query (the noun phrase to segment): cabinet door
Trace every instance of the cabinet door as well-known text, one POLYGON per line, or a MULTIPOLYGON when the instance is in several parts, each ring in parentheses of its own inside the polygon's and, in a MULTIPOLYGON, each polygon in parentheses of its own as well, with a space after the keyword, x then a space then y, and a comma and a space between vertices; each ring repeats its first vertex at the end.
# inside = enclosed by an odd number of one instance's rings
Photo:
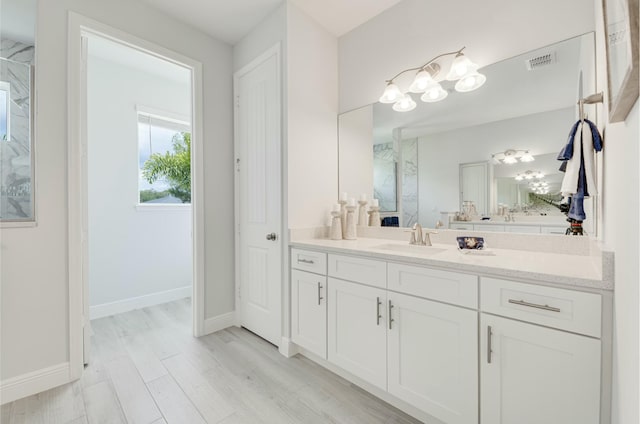
POLYGON ((376 288, 329 278, 328 283, 329 288, 328 299, 328 360, 354 375, 386 391, 386 304, 386 291, 376 288))
POLYGON ((601 344, 599 340, 508 319, 481 314, 481 424, 598 424, 600 419, 600 358, 601 344))
POLYGON ((291 273, 292 309, 292 338, 293 342, 325 359, 327 354, 327 328, 326 277, 311 273, 292 269, 291 273))
POLYGON ((392 307, 388 317, 392 320, 388 335, 388 391, 408 403, 448 424, 478 424, 478 353, 477 312, 466 309, 395 293, 388 294, 392 307))

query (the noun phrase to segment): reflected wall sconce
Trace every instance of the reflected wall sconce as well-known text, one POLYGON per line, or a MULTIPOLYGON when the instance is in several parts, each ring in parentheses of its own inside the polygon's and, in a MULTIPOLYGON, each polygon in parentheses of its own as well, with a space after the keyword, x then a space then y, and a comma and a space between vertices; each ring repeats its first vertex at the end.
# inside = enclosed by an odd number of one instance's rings
POLYGON ((510 149, 503 152, 496 153, 492 155, 492 159, 497 163, 512 164, 519 162, 531 162, 535 160, 534 156, 530 154, 528 150, 518 150, 510 149))
POLYGON ((386 81, 387 85, 379 101, 385 103, 393 104, 393 110, 400 112, 406 112, 414 109, 417 105, 408 92, 402 92, 394 81, 406 72, 417 71, 416 75, 408 91, 412 93, 422 93, 420 99, 424 102, 431 103, 444 100, 449 94, 436 79, 443 69, 437 59, 448 56, 456 55, 445 78, 450 81, 456 81, 455 90, 459 92, 469 92, 481 87, 486 81, 486 77, 478 72, 478 65, 474 64, 468 57, 463 54, 464 47, 459 50, 438 55, 422 66, 403 70, 390 79, 386 81))

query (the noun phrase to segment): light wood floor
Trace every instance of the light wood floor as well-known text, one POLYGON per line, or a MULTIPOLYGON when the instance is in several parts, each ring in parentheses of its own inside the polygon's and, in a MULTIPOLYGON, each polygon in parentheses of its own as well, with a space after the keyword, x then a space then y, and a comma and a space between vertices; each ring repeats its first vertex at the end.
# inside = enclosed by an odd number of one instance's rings
POLYGON ((92 359, 81 380, 2 406, 0 420, 2 424, 130 423, 155 424, 190 424, 194 423, 249 424, 328 423, 363 424, 407 424, 419 422, 303 357, 285 358, 270 344, 246 330, 233 328, 197 339, 190 336, 191 309, 190 300, 186 299, 92 321, 92 359))

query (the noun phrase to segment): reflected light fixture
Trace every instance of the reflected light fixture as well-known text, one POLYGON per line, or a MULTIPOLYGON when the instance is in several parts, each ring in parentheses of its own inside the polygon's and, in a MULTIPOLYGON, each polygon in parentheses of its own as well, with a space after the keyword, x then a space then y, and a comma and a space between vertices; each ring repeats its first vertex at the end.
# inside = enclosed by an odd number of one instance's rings
POLYGON ((514 164, 518 162, 531 162, 535 160, 534 156, 530 154, 528 150, 521 150, 509 149, 503 152, 499 152, 491 155, 496 164, 504 163, 505 164, 514 164))
POLYGON ((537 187, 542 186, 546 186, 549 184, 545 181, 540 181, 541 179, 545 177, 544 173, 540 171, 534 171, 528 170, 523 173, 519 173, 515 176, 515 180, 520 181, 524 180, 524 179, 528 180, 532 180, 534 179, 539 180, 537 181, 528 183, 532 186, 537 187))
POLYGON ((482 86, 486 80, 485 76, 477 72, 478 66, 462 53, 465 47, 459 50, 438 55, 422 66, 403 70, 387 81, 387 85, 382 96, 378 99, 382 103, 394 103, 393 109, 400 112, 413 110, 416 106, 415 102, 408 93, 423 93, 420 99, 424 102, 431 103, 441 101, 447 97, 448 93, 435 78, 439 75, 442 68, 438 60, 443 57, 456 55, 447 74, 446 79, 452 81, 457 81, 454 88, 460 92, 467 92, 472 91, 482 86), (407 93, 403 93, 394 81, 403 74, 411 71, 418 71, 407 93))

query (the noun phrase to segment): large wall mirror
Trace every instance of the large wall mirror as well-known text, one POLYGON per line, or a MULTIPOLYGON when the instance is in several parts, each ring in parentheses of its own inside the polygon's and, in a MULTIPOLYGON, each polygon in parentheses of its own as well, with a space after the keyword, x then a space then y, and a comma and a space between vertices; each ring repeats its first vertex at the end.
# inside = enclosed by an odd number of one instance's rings
MULTIPOLYGON (((556 157, 566 143, 569 130, 578 117, 577 99, 595 93, 595 35, 588 33, 484 67, 481 72, 487 76, 486 84, 474 92, 458 93, 442 82, 449 95, 445 100, 435 103, 421 103, 411 112, 395 112, 389 104, 376 103, 342 114, 339 118, 340 192, 349 192, 356 196, 364 193, 379 199, 382 215, 397 216, 401 226, 408 227, 416 223, 433 228, 439 220, 447 227, 493 231, 563 233, 568 225, 558 205, 562 199, 559 192, 563 174, 559 171, 560 163, 556 157), (456 213, 469 212, 469 205, 473 205, 471 221, 456 221, 456 213), (515 163, 511 163, 507 156, 516 157, 515 163)), ((584 223, 587 233, 594 234, 596 209, 592 199, 586 203, 587 219, 584 223)), ((590 119, 595 120, 595 106, 585 106, 590 119)))
POLYGON ((3 225, 34 221, 34 168, 33 164, 34 128, 34 88, 35 42, 36 0, 2 0, 0 18, 0 167, 1 176, 0 197, 0 220, 3 225))

